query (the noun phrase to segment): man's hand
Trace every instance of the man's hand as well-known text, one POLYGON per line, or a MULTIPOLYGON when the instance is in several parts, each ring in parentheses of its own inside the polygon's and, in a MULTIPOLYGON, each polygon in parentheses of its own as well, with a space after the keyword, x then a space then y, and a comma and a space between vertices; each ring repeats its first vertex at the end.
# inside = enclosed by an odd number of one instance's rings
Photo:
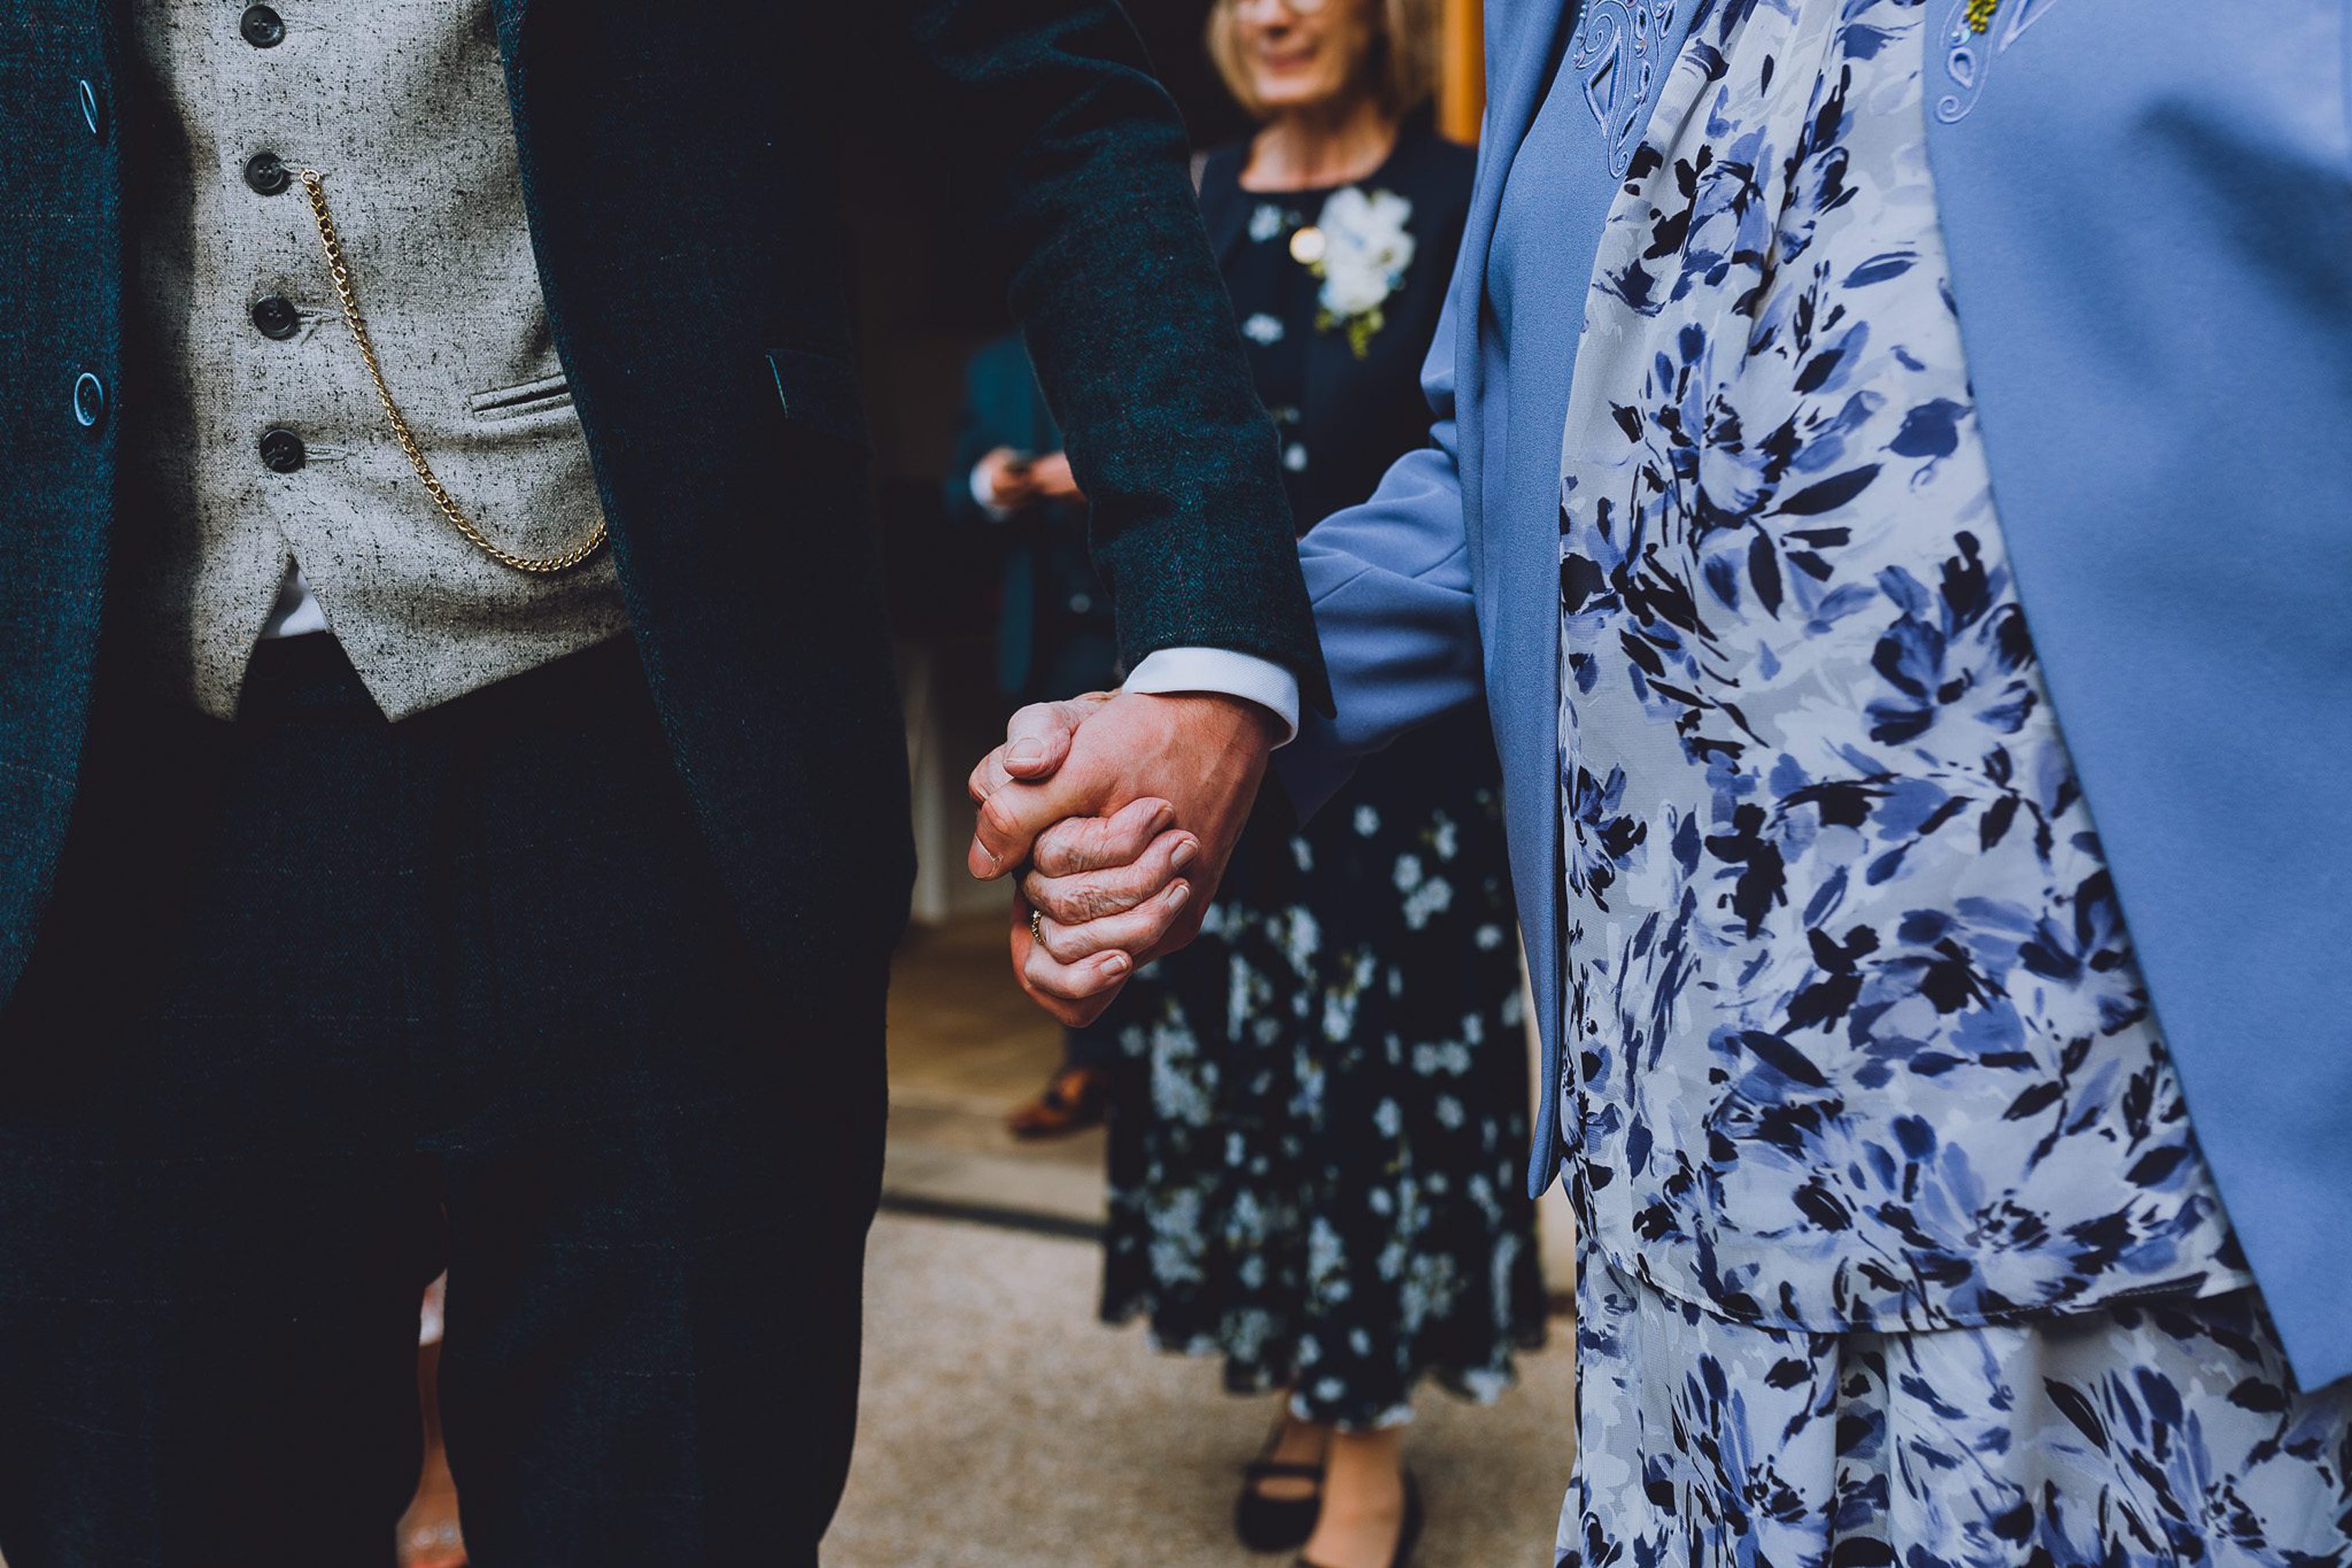
POLYGON ((1223 696, 1128 694, 1026 708, 1014 717, 1006 742, 975 768, 969 788, 982 808, 969 867, 982 880, 1025 871, 1013 911, 1013 956, 1024 990, 1061 1022, 1074 1027, 1097 1017, 1137 966, 1191 941, 1220 880, 1260 784, 1278 725, 1272 714, 1252 703, 1223 696))

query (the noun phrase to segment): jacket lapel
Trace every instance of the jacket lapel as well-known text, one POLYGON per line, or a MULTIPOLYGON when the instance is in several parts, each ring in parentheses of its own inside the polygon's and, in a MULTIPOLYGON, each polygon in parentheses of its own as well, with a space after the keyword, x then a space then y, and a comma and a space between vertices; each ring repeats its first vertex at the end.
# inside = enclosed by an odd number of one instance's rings
POLYGON ((491 0, 491 8, 501 51, 510 69, 514 63, 529 0, 491 0))
POLYGON ((1502 195, 1515 154, 1528 132, 1580 0, 1493 0, 1486 11, 1486 58, 1503 64, 1492 76, 1487 111, 1481 132, 1477 174, 1456 268, 1456 405, 1466 414, 1460 456, 1465 510, 1474 542, 1479 532, 1481 454, 1472 426, 1484 389, 1481 333, 1486 273, 1502 195))

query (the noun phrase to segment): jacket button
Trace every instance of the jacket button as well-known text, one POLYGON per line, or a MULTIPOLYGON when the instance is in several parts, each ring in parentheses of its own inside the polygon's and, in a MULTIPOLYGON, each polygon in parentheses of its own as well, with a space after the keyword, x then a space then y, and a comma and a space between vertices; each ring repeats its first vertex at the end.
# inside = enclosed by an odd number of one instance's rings
POLYGON ((105 120, 103 107, 96 86, 89 79, 79 79, 77 82, 77 93, 81 115, 89 134, 93 137, 102 140, 105 134, 105 120))
POLYGON ((104 384, 95 374, 85 372, 77 376, 72 392, 72 409, 77 423, 85 428, 94 429, 101 424, 105 415, 107 399, 104 384))
POLYGON ((291 337, 300 329, 300 318, 298 310, 282 296, 272 294, 256 300, 250 308, 250 317, 255 328, 266 337, 274 340, 282 340, 291 337))
POLYGON ((282 193, 291 184, 291 174, 275 153, 264 152, 254 155, 244 166, 244 176, 249 186, 259 195, 269 196, 282 193))
POLYGON ((282 42, 285 36, 285 26, 279 15, 268 5, 253 5, 245 10, 240 20, 240 32, 245 40, 257 48, 271 48, 282 42))
POLYGON ((306 454, 303 442, 294 431, 282 427, 272 427, 263 433, 259 440, 259 452, 264 465, 272 471, 282 474, 292 473, 304 466, 306 454))

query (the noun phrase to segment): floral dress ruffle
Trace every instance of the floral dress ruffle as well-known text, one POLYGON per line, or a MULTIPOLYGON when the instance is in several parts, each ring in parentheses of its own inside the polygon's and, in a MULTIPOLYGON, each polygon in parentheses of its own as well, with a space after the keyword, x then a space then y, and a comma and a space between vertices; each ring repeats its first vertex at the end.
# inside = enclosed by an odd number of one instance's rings
POLYGON ((2117 1305, 2032 1325, 1934 1332, 1816 1334, 1732 1324, 1631 1281, 1594 1251, 1579 1285, 1578 1460, 1555 1551, 1562 1568, 2344 1568, 2352 1554, 2352 1384, 2315 1395, 2297 1393, 2256 1293, 2117 1305))

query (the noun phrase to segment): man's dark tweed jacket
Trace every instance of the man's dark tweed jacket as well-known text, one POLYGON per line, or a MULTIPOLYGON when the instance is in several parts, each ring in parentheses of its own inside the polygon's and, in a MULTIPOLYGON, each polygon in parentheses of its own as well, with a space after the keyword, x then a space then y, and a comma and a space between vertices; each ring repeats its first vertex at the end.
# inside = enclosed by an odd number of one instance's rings
MULTIPOLYGON (((635 633, 673 747, 751 935, 792 979, 875 977, 904 918, 912 869, 905 760, 868 501, 864 427, 852 360, 836 167, 842 141, 914 104, 938 127, 935 142, 987 184, 1013 298, 1095 512, 1098 563, 1116 597, 1126 658, 1176 645, 1232 647, 1287 664, 1316 702, 1324 688, 1277 468, 1191 196, 1179 121, 1109 0, 710 0, 687 14, 644 0, 496 0, 530 223, 557 342, 586 432, 635 633), (884 102, 845 100, 842 79, 889 83, 884 102)), ((125 171, 141 158, 140 126, 125 112, 120 0, 19 0, 0 11, 0 1000, 34 942, 73 800, 105 609, 119 442, 149 395, 124 358, 125 171)), ((109 642, 134 645, 139 627, 106 625, 109 642)))

